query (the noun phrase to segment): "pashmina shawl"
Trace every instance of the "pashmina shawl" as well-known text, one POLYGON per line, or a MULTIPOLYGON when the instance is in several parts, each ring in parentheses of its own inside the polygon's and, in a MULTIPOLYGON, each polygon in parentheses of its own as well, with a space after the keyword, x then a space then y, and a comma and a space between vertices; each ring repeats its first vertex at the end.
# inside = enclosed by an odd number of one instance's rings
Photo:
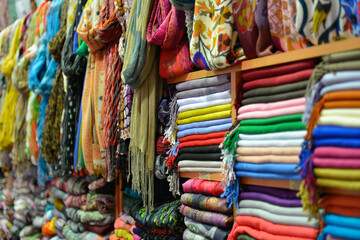
POLYGON ((227 207, 226 200, 226 199, 209 196, 203 195, 201 194, 185 193, 181 195, 181 201, 184 205, 199 209, 216 212, 225 213, 230 213, 232 212, 232 208, 227 207))
POLYGON ((197 122, 188 124, 178 125, 177 128, 179 131, 186 130, 191 130, 195 128, 203 128, 207 127, 218 126, 224 124, 231 124, 231 118, 221 118, 223 119, 219 119, 207 121, 197 122))
POLYGON ((206 87, 196 88, 190 89, 185 91, 181 91, 176 93, 176 98, 179 99, 194 97, 203 96, 215 93, 222 92, 231 88, 231 83, 228 81, 224 83, 219 85, 206 87))
POLYGON ((194 221, 186 217, 185 218, 185 225, 194 232, 202 235, 213 240, 226 240, 228 236, 229 232, 229 231, 222 228, 217 227, 212 225, 202 223, 194 221))
MULTIPOLYGON (((243 114, 250 112, 257 111, 266 111, 279 109, 296 106, 300 106, 305 104, 305 98, 296 98, 298 99, 294 99, 276 102, 275 103, 253 104, 245 106, 240 107, 238 110, 238 115, 243 114)), ((256 117, 251 117, 254 118, 256 117)))
POLYGON ((194 166, 188 167, 182 167, 180 168, 179 172, 202 172, 209 173, 222 173, 221 164, 221 162, 218 167, 192 167, 194 166))
POLYGON ((279 196, 274 196, 268 193, 264 192, 265 193, 259 192, 244 192, 240 193, 240 198, 243 200, 249 199, 252 200, 256 200, 261 201, 280 206, 289 207, 302 207, 301 200, 296 198, 287 198, 279 196))
POLYGON ((271 155, 284 156, 282 155, 288 156, 295 155, 299 155, 301 151, 301 147, 238 147, 236 151, 240 156, 262 156, 271 155))
POLYGON ((178 153, 178 157, 180 157, 184 154, 189 154, 198 155, 208 153, 206 154, 211 154, 215 153, 217 154, 221 154, 221 150, 218 145, 210 145, 206 146, 200 146, 190 147, 179 149, 178 153))
MULTIPOLYGON (((228 124, 223 124, 207 127, 189 129, 178 131, 177 136, 179 138, 188 137, 186 136, 200 134, 205 134, 212 133, 218 131, 227 131, 233 125, 230 123, 226 123, 228 124)), ((186 125, 186 124, 182 125, 178 125, 178 127, 186 125)), ((199 122, 197 123, 201 123, 203 122, 199 122)), ((196 123, 198 122, 193 122, 196 123)), ((192 122, 191 124, 193 124, 192 122)))
MULTIPOLYGON (((225 75, 219 75, 211 77, 197 79, 176 84, 176 90, 182 92, 180 91, 185 91, 197 88, 200 88, 209 87, 222 85, 222 84, 230 82, 230 76, 227 74, 223 74, 225 75)), ((207 93, 206 95, 210 94, 211 93, 207 93)), ((224 91, 226 90, 222 90, 221 92, 224 91)), ((231 88, 226 89, 227 90, 231 88)))
POLYGON ((200 233, 196 233, 192 231, 188 228, 186 228, 183 234, 182 239, 187 240, 206 240, 210 239, 204 236, 200 233))
POLYGON ((260 209, 281 215, 290 216, 307 216, 307 213, 302 210, 302 207, 286 207, 280 206, 265 202, 266 201, 250 200, 241 200, 239 204, 240 209, 241 208, 255 208, 260 209))
POLYGON ((244 99, 257 96, 267 96, 272 95, 289 92, 306 89, 308 82, 306 79, 305 81, 303 81, 292 83, 271 87, 256 88, 245 92, 242 94, 242 98, 244 99))
MULTIPOLYGON (((281 108, 270 110, 258 111, 254 111, 241 113, 237 116, 237 120, 240 121, 246 119, 268 118, 280 116, 296 114, 303 113, 306 106, 302 105, 297 105, 299 106, 292 106, 281 108)), ((240 107, 239 112, 241 109, 240 107)))
POLYGON ((300 161, 298 155, 288 156, 271 155, 257 156, 243 156, 239 155, 241 156, 236 157, 236 161, 240 162, 251 163, 261 164, 262 163, 279 163, 294 164, 298 164, 300 161))
POLYGON ((201 68, 207 70, 213 70, 227 67, 235 63, 240 60, 245 58, 242 48, 236 48, 237 33, 233 28, 234 21, 232 1, 229 0, 225 1, 214 2, 206 0, 195 0, 194 21, 193 27, 194 31, 190 43, 190 55, 193 62, 201 68))
POLYGON ((254 104, 259 103, 264 103, 281 101, 291 99, 303 97, 305 95, 306 91, 307 90, 304 89, 300 90, 289 92, 271 95, 269 96, 260 96, 243 99, 241 102, 242 105, 254 104))
POLYGON ((221 182, 216 181, 212 181, 201 179, 188 179, 182 186, 185 193, 193 193, 209 195, 213 196, 218 197, 223 193, 223 190, 221 186, 220 187, 221 182))

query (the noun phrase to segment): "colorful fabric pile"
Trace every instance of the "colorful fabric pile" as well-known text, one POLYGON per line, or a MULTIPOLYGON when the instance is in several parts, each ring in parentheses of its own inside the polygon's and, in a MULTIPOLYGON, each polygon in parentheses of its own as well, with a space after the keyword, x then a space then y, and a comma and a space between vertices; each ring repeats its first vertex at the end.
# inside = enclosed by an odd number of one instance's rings
POLYGON ((323 195, 321 189, 325 188, 342 189, 350 193, 360 191, 359 141, 360 137, 359 123, 359 99, 360 93, 359 72, 360 51, 353 51, 325 56, 315 70, 309 85, 309 93, 306 104, 305 113, 303 118, 308 130, 301 154, 300 172, 304 180, 301 186, 301 192, 304 204, 304 209, 309 211, 312 216, 319 218, 318 206, 324 209, 323 221, 325 225, 319 239, 331 238, 354 239, 360 237, 360 232, 357 224, 360 218, 358 197, 343 195, 339 192, 335 194, 329 193, 323 195))
POLYGON ((319 223, 314 219, 308 222, 308 216, 306 212, 303 213, 301 199, 296 196, 297 192, 293 190, 265 187, 246 185, 240 195, 241 200, 238 208, 236 211, 236 219, 235 224, 229 236, 229 239, 243 239, 245 234, 255 239, 295 239, 299 240, 312 239, 316 239, 319 232, 319 223))
POLYGON ((220 182, 201 179, 189 179, 182 185, 184 193, 181 196, 181 203, 182 203, 180 211, 185 217, 185 221, 186 229, 183 235, 183 239, 188 240, 196 239, 201 240, 209 239, 216 240, 226 240, 233 224, 233 209, 226 204, 226 199, 219 197, 223 192, 220 182))

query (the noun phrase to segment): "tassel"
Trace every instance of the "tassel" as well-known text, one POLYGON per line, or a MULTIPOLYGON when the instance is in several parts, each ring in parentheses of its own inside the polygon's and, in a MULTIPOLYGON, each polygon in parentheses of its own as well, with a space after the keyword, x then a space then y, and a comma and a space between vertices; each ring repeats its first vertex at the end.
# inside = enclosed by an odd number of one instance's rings
POLYGON ((168 157, 166 162, 166 166, 171 170, 176 168, 179 169, 179 167, 175 164, 175 160, 178 153, 178 151, 179 141, 177 141, 172 148, 165 153, 169 156, 168 157))
POLYGON ((170 113, 169 121, 169 125, 167 129, 164 134, 164 140, 167 139, 171 145, 174 145, 176 141, 176 122, 178 115, 178 111, 179 107, 177 104, 177 98, 175 94, 173 98, 171 98, 171 102, 169 103, 170 113))

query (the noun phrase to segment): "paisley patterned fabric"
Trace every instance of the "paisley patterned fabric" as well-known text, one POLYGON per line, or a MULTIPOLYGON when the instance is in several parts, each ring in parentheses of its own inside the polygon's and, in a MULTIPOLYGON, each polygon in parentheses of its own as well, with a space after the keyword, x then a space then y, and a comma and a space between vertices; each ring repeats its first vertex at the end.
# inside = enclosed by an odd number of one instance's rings
POLYGON ((240 60, 245 58, 242 49, 234 47, 237 40, 237 32, 233 30, 233 25, 234 23, 232 1, 230 0, 221 1, 203 0, 196 0, 195 3, 194 16, 193 33, 190 45, 190 55, 193 62, 202 69, 211 70, 225 68, 240 60))

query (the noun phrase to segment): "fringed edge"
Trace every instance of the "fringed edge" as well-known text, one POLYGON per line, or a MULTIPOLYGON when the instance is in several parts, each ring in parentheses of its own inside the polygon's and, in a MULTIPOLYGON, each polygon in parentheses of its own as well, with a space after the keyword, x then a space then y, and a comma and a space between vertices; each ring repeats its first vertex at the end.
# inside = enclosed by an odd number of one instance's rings
POLYGON ((177 98, 175 94, 173 98, 171 98, 171 102, 169 103, 170 113, 169 121, 169 125, 167 129, 164 134, 164 140, 167 139, 172 146, 175 145, 176 141, 176 123, 179 112, 178 111, 179 107, 177 104, 177 98))

